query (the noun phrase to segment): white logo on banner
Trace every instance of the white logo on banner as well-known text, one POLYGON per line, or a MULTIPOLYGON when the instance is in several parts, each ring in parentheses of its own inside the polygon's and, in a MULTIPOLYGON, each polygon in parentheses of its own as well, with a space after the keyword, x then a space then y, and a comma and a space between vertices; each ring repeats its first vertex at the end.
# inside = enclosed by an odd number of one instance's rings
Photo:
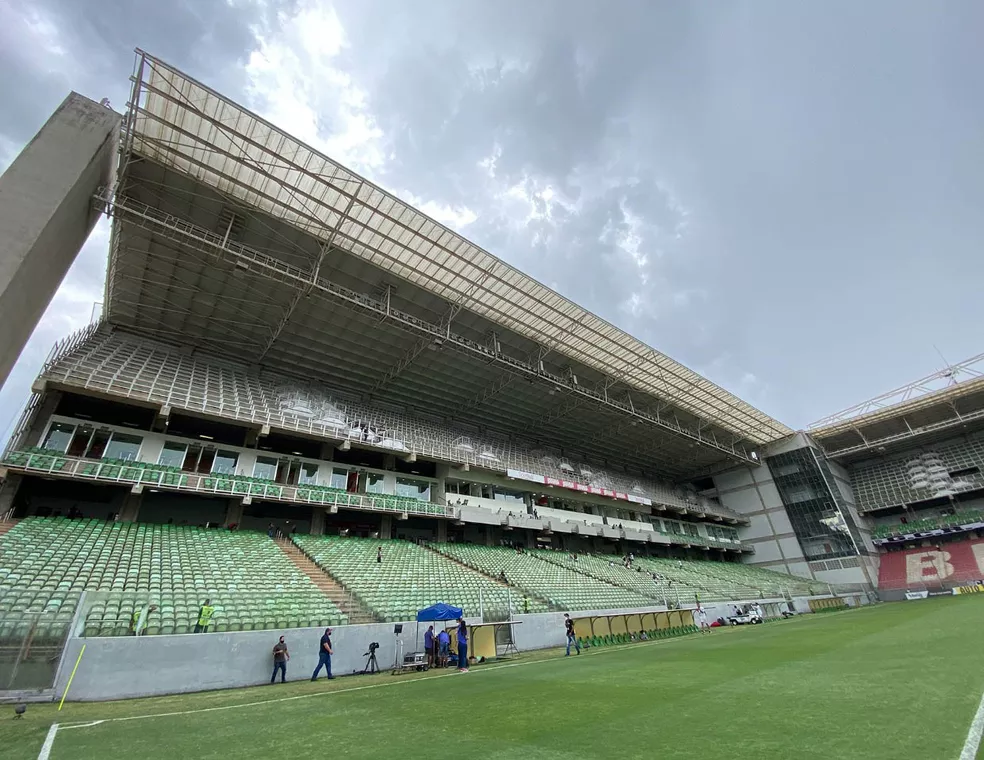
POLYGON ((933 551, 921 552, 906 555, 906 574, 908 583, 916 584, 931 580, 944 580, 953 575, 954 569, 950 561, 952 555, 948 552, 933 551))

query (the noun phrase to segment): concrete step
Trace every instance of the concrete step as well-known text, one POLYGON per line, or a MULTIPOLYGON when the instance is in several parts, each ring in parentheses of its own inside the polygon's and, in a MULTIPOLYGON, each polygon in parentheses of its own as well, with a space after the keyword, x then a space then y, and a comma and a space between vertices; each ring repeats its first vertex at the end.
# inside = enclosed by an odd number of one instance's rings
POLYGON ((0 520, 0 536, 6 533, 14 527, 18 522, 18 520, 10 519, 6 520, 0 520))
POLYGON ((347 589, 327 573, 302 552, 293 542, 286 538, 278 538, 274 541, 299 570, 305 574, 325 596, 333 602, 348 618, 350 624, 360 624, 376 622, 376 618, 371 611, 363 607, 347 589))

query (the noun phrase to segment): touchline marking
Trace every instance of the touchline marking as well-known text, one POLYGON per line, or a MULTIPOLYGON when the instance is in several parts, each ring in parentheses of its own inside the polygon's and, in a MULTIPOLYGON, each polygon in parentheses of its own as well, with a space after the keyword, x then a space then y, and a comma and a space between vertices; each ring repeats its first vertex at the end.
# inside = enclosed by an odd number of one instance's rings
POLYGON ((975 760, 984 732, 984 694, 982 694, 981 700, 972 722, 960 756, 960 760, 975 760))
MULTIPOLYGON (((456 672, 406 679, 320 692, 269 699, 252 702, 161 713, 118 717, 80 723, 67 723, 57 724, 60 731, 92 727, 103 723, 122 722, 231 710, 335 695, 421 682, 443 678, 464 675, 456 672)), ((470 676, 491 672, 503 669, 547 663, 556 663, 559 657, 531 661, 494 665, 469 673, 470 676)), ((634 645, 625 645, 621 647, 586 653, 590 656, 597 656, 627 651, 631 648, 656 644, 671 644, 673 640, 669 641, 656 640, 647 642, 638 642, 634 645)), ((682 637, 674 641, 682 641, 687 640, 682 637)), ((53 733, 49 738, 54 739, 53 733)), ((43 760, 39 754, 39 760, 43 760)))
POLYGON ((48 760, 55 737, 59 727, 59 723, 53 723, 50 727, 38 756, 38 760, 48 760))

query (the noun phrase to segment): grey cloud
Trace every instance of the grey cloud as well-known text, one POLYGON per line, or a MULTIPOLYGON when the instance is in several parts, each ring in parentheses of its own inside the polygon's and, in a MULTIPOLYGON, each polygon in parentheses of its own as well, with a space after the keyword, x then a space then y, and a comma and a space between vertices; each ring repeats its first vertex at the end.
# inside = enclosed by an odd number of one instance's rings
MULTIPOLYGON (((387 159, 373 177, 384 186, 450 207, 466 206, 479 216, 463 232, 501 257, 792 425, 800 425, 937 367, 936 345, 952 361, 979 352, 980 299, 984 140, 980 76, 984 55, 976 37, 984 24, 984 6, 971 0, 937 4, 882 0, 812 4, 764 0, 708 5, 647 0, 536 2, 362 0, 337 4, 350 44, 335 61, 366 94, 371 115, 384 134, 387 159), (505 192, 512 186, 560 193, 553 203, 534 198, 535 213, 505 192), (637 236, 641 265, 618 244, 630 231, 637 236), (497 150, 494 177, 479 164, 497 150)), ((282 5, 215 2, 158 7, 151 3, 111 5, 42 0, 67 30, 82 89, 122 101, 132 46, 138 43, 241 102, 245 99, 241 64, 255 45, 254 30, 274 35, 282 5), (84 51, 99 51, 88 66, 84 51)), ((0 116, 0 136, 23 142, 69 87, 65 74, 31 69, 5 49, 0 62, 22 81, 0 80, 0 97, 18 107, 0 116)), ((326 135, 337 129, 332 93, 311 86, 326 135)))

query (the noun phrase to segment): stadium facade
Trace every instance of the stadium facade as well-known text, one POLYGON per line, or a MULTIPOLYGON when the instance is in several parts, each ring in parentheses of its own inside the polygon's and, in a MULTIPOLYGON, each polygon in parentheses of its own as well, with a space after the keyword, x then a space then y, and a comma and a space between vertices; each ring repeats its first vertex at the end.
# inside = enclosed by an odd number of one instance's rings
MULTIPOLYGON (((5 454, 0 516, 75 514, 124 521, 292 530, 302 533, 416 539, 742 562, 825 583, 876 587, 881 554, 898 546, 910 550, 944 533, 934 522, 975 510, 984 487, 984 387, 968 362, 935 387, 930 378, 909 388, 900 399, 885 397, 798 433, 540 284, 467 240, 160 60, 138 51, 130 100, 121 126, 115 180, 93 187, 92 208, 113 220, 102 320, 54 347, 5 454), (918 522, 930 535, 891 531, 901 520, 918 522)), ((970 520, 945 532, 965 537, 982 526, 970 520)))

